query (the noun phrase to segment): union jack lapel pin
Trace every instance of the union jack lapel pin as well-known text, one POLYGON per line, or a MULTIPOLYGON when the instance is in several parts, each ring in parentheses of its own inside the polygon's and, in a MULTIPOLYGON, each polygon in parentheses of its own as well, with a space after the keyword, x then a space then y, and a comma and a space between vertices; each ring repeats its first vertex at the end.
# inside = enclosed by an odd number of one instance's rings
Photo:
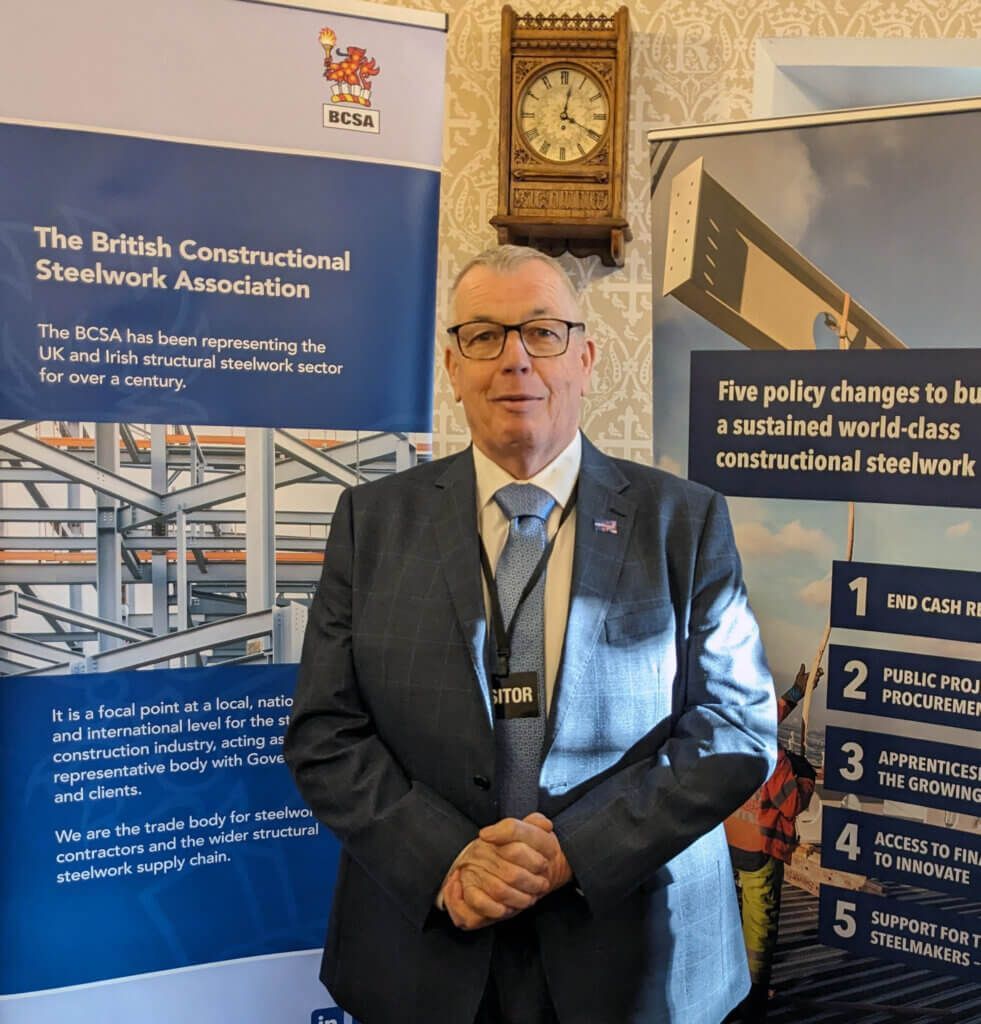
POLYGON ((616 519, 597 519, 592 523, 596 532, 612 534, 614 535, 618 534, 618 524, 616 519))

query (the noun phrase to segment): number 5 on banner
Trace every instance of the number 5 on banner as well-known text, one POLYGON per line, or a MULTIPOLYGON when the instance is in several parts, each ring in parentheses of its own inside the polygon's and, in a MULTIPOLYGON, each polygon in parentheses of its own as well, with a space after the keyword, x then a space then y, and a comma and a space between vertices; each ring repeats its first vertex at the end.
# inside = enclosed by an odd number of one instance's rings
POLYGON ((847 939, 852 937, 856 934, 857 927, 854 915, 857 908, 856 903, 850 901, 836 900, 835 922, 832 929, 840 938, 847 939))

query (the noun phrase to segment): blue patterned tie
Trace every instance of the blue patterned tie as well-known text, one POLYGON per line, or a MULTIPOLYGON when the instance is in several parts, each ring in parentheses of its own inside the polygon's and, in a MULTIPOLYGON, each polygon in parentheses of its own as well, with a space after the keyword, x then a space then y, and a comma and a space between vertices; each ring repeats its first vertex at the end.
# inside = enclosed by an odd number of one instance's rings
MULTIPOLYGON (((495 725, 499 803, 501 816, 522 818, 538 808, 538 787, 545 722, 544 651, 544 601, 545 573, 541 574, 534 588, 519 609, 511 643, 510 673, 534 672, 538 680, 538 704, 541 714, 528 718, 497 719, 495 725)), ((495 579, 505 625, 509 626, 519 599, 546 546, 546 521, 555 504, 554 497, 532 484, 509 484, 496 492, 494 499, 510 521, 508 538, 497 564, 495 579)))

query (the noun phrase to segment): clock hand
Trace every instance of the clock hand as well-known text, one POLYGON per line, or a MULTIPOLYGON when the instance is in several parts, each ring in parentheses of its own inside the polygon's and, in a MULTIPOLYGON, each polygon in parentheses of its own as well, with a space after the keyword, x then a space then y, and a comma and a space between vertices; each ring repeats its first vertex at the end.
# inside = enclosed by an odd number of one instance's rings
POLYGON ((572 91, 572 87, 570 86, 567 92, 565 103, 561 116, 564 119, 571 120, 568 115, 568 106, 572 91))

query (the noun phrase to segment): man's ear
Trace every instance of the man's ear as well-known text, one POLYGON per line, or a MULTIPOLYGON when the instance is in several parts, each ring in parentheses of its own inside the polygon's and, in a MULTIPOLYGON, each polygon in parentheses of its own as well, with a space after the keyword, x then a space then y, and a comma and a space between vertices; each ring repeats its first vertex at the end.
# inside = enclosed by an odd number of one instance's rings
POLYGON ((596 347, 593 339, 587 337, 584 342, 582 351, 580 357, 583 369, 583 378, 580 393, 583 397, 589 393, 591 386, 591 377, 596 358, 596 347))
POLYGON ((457 373, 458 361, 456 353, 451 346, 447 346, 444 351, 444 367, 449 378, 455 401, 459 402, 461 398, 457 382, 457 373))

